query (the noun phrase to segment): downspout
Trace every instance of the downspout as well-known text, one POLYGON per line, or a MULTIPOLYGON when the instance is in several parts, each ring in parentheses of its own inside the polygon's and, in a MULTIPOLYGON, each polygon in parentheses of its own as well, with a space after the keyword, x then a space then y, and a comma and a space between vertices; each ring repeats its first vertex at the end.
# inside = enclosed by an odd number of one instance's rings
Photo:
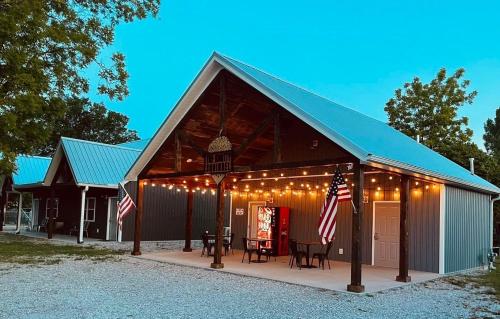
POLYGON ((78 243, 80 244, 83 243, 84 219, 85 217, 85 211, 86 193, 90 187, 86 186, 83 189, 82 187, 81 196, 81 205, 80 218, 79 231, 77 244, 78 243))
POLYGON ((493 241, 494 223, 494 202, 500 200, 500 195, 496 195, 498 196, 495 198, 491 197, 491 204, 490 223, 491 227, 490 240, 490 249, 494 248, 493 247, 493 241))

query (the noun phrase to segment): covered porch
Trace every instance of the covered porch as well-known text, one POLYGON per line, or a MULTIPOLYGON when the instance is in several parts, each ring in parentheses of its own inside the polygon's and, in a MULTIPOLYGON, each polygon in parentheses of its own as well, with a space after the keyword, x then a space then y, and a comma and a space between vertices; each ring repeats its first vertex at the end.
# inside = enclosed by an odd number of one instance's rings
MULTIPOLYGON (((347 262, 335 261, 331 262, 331 271, 328 267, 323 270, 315 268, 311 269, 299 269, 295 267, 291 269, 288 265, 289 257, 285 256, 277 257, 277 260, 259 264, 253 263, 241 262, 242 256, 242 251, 237 250, 234 255, 231 254, 224 258, 224 267, 220 271, 234 274, 254 277, 323 289, 338 291, 346 291, 346 278, 349 278, 351 265, 347 262)), ((362 265, 363 277, 363 281, 366 293, 371 293, 403 286, 408 283, 399 282, 394 280, 395 270, 393 269, 368 265, 362 265)), ((185 253, 181 251, 164 251, 148 252, 140 256, 140 258, 173 264, 207 269, 211 269, 206 257, 200 257, 201 250, 194 250, 190 253, 185 253)), ((412 278, 412 282, 417 283, 432 280, 440 276, 434 273, 414 271, 410 271, 409 274, 412 278)))
POLYGON ((133 255, 141 255, 142 215, 149 213, 144 210, 144 186, 160 187, 188 193, 185 223, 185 246, 183 252, 147 256, 170 262, 195 265, 261 277, 289 282, 297 277, 301 282, 354 292, 380 290, 411 281, 410 269, 416 270, 414 281, 420 278, 433 278, 434 274, 421 275, 418 271, 438 273, 440 269, 440 192, 442 181, 398 167, 367 160, 369 155, 346 137, 364 138, 375 144, 393 143, 398 148, 399 140, 391 142, 374 136, 370 129, 387 129, 357 113, 337 105, 326 105, 324 99, 297 88, 289 98, 306 99, 310 109, 300 109, 269 90, 275 89, 288 94, 290 87, 276 79, 233 61, 215 56, 206 66, 128 173, 126 178, 137 182, 134 246, 133 255), (286 208, 290 211, 289 228, 282 243, 286 246, 276 262, 244 265, 238 257, 223 257, 224 202, 226 196, 231 197, 229 227, 234 236, 233 248, 242 249, 243 238, 259 236, 254 230, 255 207, 286 208), (330 184, 336 169, 341 170, 353 202, 341 202, 338 207, 336 236, 329 257, 337 267, 330 270, 307 269, 299 270, 287 268, 288 238, 303 241, 319 241, 318 220, 330 184), (213 258, 206 259, 192 252, 193 194, 198 193, 217 197, 215 229, 206 229, 215 239, 213 258), (386 204, 385 216, 376 219, 379 203, 386 204), (383 240, 377 235, 383 231, 386 236, 383 240), (262 81, 255 81, 257 74, 262 81), (367 283, 374 287, 365 288, 367 283))

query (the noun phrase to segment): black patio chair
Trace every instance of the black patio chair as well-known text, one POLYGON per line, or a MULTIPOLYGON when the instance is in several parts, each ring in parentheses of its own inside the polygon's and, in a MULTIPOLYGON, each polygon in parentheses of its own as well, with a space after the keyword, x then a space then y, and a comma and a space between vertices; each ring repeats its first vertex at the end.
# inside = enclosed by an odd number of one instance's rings
POLYGON ((298 266, 300 270, 302 265, 302 260, 306 254, 303 250, 299 250, 298 245, 296 240, 290 240, 289 243, 289 247, 291 251, 291 257, 290 268, 293 268, 294 259, 295 261, 297 266, 298 266))
POLYGON ((314 264, 314 260, 315 258, 318 259, 318 267, 321 267, 324 271, 324 266, 325 260, 327 261, 329 269, 331 269, 329 261, 329 253, 331 249, 333 246, 333 241, 331 241, 326 244, 326 250, 323 252, 314 253, 312 257, 311 265, 312 264, 314 264))
POLYGON ((223 246, 224 244, 225 254, 227 257, 229 250, 231 250, 231 251, 234 256, 233 243, 235 235, 236 234, 232 233, 230 235, 230 240, 224 239, 223 246))
POLYGON ((212 249, 214 246, 214 244, 209 241, 208 234, 206 233, 204 233, 201 235, 202 239, 203 247, 201 255, 203 257, 206 252, 207 258, 212 255, 212 249))
MULTIPOLYGON (((273 255, 276 262, 276 256, 272 247, 272 244, 271 247, 265 247, 261 247, 260 252, 260 254, 266 256, 266 260, 269 261, 273 255)), ((262 246, 262 244, 266 244, 265 240, 261 245, 262 246)))
POLYGON ((255 253, 260 254, 260 253, 257 248, 252 248, 248 246, 248 240, 245 236, 244 238, 242 238, 243 247, 244 251, 242 259, 242 263, 243 263, 245 256, 245 254, 248 254, 248 263, 250 263, 252 254, 255 253))

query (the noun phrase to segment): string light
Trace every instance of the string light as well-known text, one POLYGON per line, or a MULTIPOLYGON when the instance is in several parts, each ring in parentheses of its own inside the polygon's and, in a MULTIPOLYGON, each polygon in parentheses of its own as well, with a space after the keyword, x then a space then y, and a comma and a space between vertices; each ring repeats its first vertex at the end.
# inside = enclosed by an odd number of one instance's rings
POLYGON ((146 186, 149 184, 146 182, 144 182, 143 185, 146 186))
POLYGON ((260 185, 263 186, 266 184, 263 182, 261 182, 260 185))
POLYGON ((395 189, 396 192, 399 192, 399 188, 397 186, 395 189))
POLYGON ((381 189, 381 187, 377 187, 377 190, 380 191, 381 189))
POLYGON ((418 180, 417 182, 416 180, 415 185, 417 185, 418 187, 419 183, 418 180))
POLYGON ((284 173, 281 173, 280 176, 283 177, 284 177, 284 173))
POLYGON ((233 182, 237 182, 237 178, 233 178, 233 182))
POLYGON ((151 186, 154 187, 157 185, 154 183, 153 182, 151 186))
POLYGON ((262 175, 264 177, 268 176, 266 175, 268 174, 264 172, 262 175))
POLYGON ((426 184, 425 189, 429 189, 429 185, 427 185, 426 184))
POLYGON ((248 179, 252 178, 252 175, 248 174, 250 175, 247 175, 247 178, 250 178, 248 179))
POLYGON ((166 186, 166 184, 162 184, 162 187, 165 188, 166 186))
POLYGON ((307 175, 308 174, 307 171, 303 171, 303 175, 307 175))
POLYGON ((372 183, 375 183, 376 181, 375 177, 374 179, 373 177, 371 180, 372 183))
POLYGON ((389 176, 389 180, 392 180, 394 178, 391 176, 389 176))
POLYGON ((197 182, 199 180, 196 176, 195 181, 197 182))

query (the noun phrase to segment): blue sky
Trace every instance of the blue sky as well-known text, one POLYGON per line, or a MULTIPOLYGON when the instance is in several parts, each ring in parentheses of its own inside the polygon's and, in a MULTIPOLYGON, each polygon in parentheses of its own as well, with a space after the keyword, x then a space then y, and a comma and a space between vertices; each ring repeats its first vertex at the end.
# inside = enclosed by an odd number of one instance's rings
POLYGON ((118 26, 114 48, 124 53, 130 77, 129 82, 130 95, 125 101, 117 103, 102 99, 111 109, 124 113, 130 117, 129 127, 138 131, 142 138, 151 137, 214 50, 250 64, 340 103, 386 122, 384 106, 396 89, 417 75, 428 82, 442 66, 451 72, 460 67, 466 68, 466 78, 472 81, 471 87, 479 92, 474 104, 463 108, 462 115, 470 117, 470 127, 475 131, 474 140, 482 145, 483 124, 500 104, 500 2, 444 1, 219 1, 199 0, 187 1, 162 1, 159 18, 118 26))

